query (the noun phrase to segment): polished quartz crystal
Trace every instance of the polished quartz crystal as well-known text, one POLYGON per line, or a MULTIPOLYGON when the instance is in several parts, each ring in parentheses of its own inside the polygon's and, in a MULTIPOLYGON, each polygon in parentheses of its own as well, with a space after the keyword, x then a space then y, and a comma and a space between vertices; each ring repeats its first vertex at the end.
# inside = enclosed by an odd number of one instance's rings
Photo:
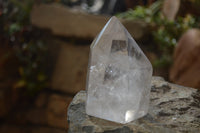
POLYGON ((143 116, 148 113, 149 99, 150 89, 150 85, 152 74, 152 65, 134 40, 125 28, 116 17, 112 17, 92 43, 90 49, 90 56, 88 69, 87 82, 86 88, 87 92, 86 113, 89 115, 115 122, 122 123, 127 123, 143 116))

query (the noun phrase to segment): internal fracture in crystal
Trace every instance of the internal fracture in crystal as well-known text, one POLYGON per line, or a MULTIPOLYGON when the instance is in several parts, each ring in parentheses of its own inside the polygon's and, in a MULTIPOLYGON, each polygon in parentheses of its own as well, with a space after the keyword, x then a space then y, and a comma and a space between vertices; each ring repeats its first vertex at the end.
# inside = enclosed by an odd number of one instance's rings
POLYGON ((134 120, 139 118, 147 114, 149 105, 150 84, 152 75, 152 65, 134 40, 125 28, 116 17, 112 17, 92 43, 90 49, 90 56, 88 69, 87 82, 87 87, 86 85, 87 92, 86 113, 89 115, 108 120, 120 123, 127 123, 134 120))

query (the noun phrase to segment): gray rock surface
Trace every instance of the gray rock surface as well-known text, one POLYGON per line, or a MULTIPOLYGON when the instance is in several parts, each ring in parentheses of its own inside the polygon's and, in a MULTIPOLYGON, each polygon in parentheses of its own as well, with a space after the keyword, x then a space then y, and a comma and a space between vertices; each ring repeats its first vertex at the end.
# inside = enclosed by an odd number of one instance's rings
POLYGON ((200 93, 197 89, 189 88, 173 84, 167 82, 163 79, 159 77, 152 77, 151 97, 151 101, 149 110, 148 114, 144 117, 135 121, 131 122, 127 124, 120 124, 89 116, 85 112, 85 107, 86 93, 85 91, 81 91, 75 96, 68 109, 69 133, 200 133, 200 93))

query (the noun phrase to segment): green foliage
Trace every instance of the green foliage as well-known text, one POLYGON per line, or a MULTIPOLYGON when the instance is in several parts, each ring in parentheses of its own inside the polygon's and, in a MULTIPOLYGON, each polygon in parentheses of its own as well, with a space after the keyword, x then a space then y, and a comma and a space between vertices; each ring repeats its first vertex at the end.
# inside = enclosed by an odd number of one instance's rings
POLYGON ((156 22, 157 30, 153 31, 152 32, 154 39, 154 40, 158 47, 159 51, 161 53, 161 57, 160 60, 154 62, 157 62, 157 63, 154 63, 154 66, 158 66, 169 65, 172 63, 172 59, 173 51, 176 45, 178 40, 182 34, 190 28, 197 27, 198 25, 195 19, 190 15, 185 16, 187 17, 178 17, 177 20, 171 21, 170 21, 166 19, 160 19, 160 21, 156 22), (158 62, 160 62, 160 64, 158 63, 158 62), (164 62, 165 60, 165 64, 164 62))
POLYGON ((9 35, 13 34, 18 31, 20 31, 22 27, 29 24, 29 20, 30 12, 32 8, 33 0, 20 0, 22 1, 15 0, 12 0, 8 1, 3 1, 3 12, 1 16, 0 17, 1 24, 4 26, 4 34, 9 33, 9 35))
POLYGON ((138 19, 143 20, 148 23, 155 21, 153 20, 157 18, 153 17, 156 16, 159 12, 161 4, 162 6, 162 1, 158 1, 154 3, 148 8, 143 6, 137 6, 134 10, 130 9, 130 10, 124 13, 118 14, 117 16, 121 18, 132 20, 138 19))
POLYGON ((151 10, 147 9, 146 8, 141 6, 137 6, 134 11, 133 9, 132 11, 132 9, 126 12, 127 13, 118 14, 118 17, 123 18, 130 19, 128 20, 137 19, 142 19, 146 21, 146 22, 150 22, 151 20, 151 13, 152 15, 151 10))
POLYGON ((155 52, 159 53, 160 57, 159 59, 154 61, 153 64, 154 67, 160 67, 167 66, 171 65, 172 61, 172 59, 173 51, 176 45, 178 40, 183 33, 190 28, 197 27, 199 27, 198 20, 189 14, 184 17, 177 17, 175 20, 171 21, 164 17, 161 12, 161 9, 163 1, 162 0, 155 2, 149 7, 137 6, 134 10, 130 10, 124 13, 118 15, 118 17, 126 19, 135 20, 139 19, 145 21, 145 22, 150 24, 153 28, 152 29, 151 35, 152 35, 154 39, 154 43, 156 44, 158 51, 155 52))
POLYGON ((13 23, 11 24, 10 25, 8 31, 9 36, 10 35, 14 35, 13 34, 20 31, 21 30, 21 26, 17 23, 13 23))
POLYGON ((46 87, 47 83, 46 85, 47 75, 46 77, 44 62, 45 62, 44 53, 45 53, 47 49, 44 43, 40 41, 35 41, 37 42, 31 41, 28 44, 24 43, 20 49, 19 47, 16 51, 16 54, 18 58, 21 63, 21 65, 19 68, 19 73, 21 77, 21 78, 17 84, 16 83, 17 87, 21 87, 26 88, 29 93, 30 94, 34 94, 39 90, 46 87))
POLYGON ((3 38, 8 43, 3 45, 8 45, 12 47, 18 60, 19 60, 20 65, 18 69, 20 78, 14 86, 14 87, 19 88, 24 88, 27 93, 31 95, 33 95, 37 92, 43 88, 47 87, 47 78, 45 69, 44 65, 47 48, 44 42, 40 40, 39 34, 38 36, 38 31, 33 28, 30 23, 30 14, 33 4, 34 0, 11 0, 7 1, 3 1, 3 8, 2 13, 0 16, 0 26, 4 28, 0 29, 0 35, 1 33, 0 39, 3 38))

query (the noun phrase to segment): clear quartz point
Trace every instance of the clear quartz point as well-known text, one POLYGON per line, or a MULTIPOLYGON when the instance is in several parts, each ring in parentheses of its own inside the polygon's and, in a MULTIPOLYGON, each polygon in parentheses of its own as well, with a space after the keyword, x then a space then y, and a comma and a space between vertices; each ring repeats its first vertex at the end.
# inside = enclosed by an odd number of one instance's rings
POLYGON ((150 85, 152 74, 152 65, 134 40, 126 29, 120 22, 116 17, 112 17, 92 43, 90 49, 90 56, 88 69, 87 82, 86 88, 87 90, 86 113, 89 115, 115 122, 122 123, 127 123, 134 120, 146 115, 148 111, 150 90, 150 85))

